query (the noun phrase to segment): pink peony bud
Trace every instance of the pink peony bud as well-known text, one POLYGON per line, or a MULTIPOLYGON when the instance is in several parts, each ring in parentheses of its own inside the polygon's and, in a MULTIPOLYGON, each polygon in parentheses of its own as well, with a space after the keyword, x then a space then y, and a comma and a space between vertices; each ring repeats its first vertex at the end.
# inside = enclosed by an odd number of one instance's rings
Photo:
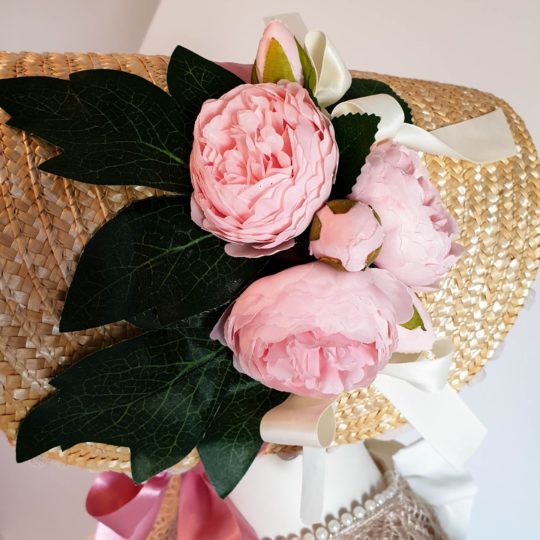
POLYGON ((338 269, 353 272, 363 270, 375 260, 383 242, 384 234, 379 221, 371 208, 367 205, 349 200, 334 200, 328 202, 322 209, 318 211, 313 221, 310 233, 310 253, 321 261, 330 264, 338 269))
POLYGON ((278 20, 272 20, 266 27, 260 41, 256 57, 255 68, 258 82, 277 82, 282 79, 288 79, 303 85, 304 81, 302 65, 299 54, 297 41, 284 23, 278 20))

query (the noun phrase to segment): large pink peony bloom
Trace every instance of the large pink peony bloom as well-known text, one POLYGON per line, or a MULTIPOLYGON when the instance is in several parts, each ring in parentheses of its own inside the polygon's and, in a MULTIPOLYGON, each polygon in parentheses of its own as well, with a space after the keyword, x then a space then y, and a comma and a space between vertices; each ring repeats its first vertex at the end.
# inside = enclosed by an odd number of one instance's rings
POLYGON ((228 254, 240 256, 258 256, 272 253, 291 246, 294 238, 307 228, 314 214, 328 198, 333 182, 338 159, 338 151, 331 123, 315 106, 305 89, 296 83, 282 81, 278 84, 241 85, 218 99, 205 102, 195 123, 193 148, 190 163, 194 192, 192 196, 192 217, 201 227, 230 242, 227 248, 228 254))
POLYGON ((437 286, 439 279, 454 265, 463 250, 454 240, 457 234, 457 224, 444 206, 438 192, 430 182, 428 172, 421 162, 418 153, 398 144, 382 143, 372 149, 354 187, 350 198, 371 205, 380 217, 385 234, 383 246, 376 260, 376 265, 390 271, 400 280, 416 290, 430 290, 437 286))
POLYGON ((238 298, 229 313, 225 315, 212 334, 232 349, 237 369, 270 387, 297 394, 315 397, 334 396, 344 391, 369 385, 386 364, 397 347, 397 325, 409 320, 413 312, 408 289, 385 270, 369 269, 363 272, 342 272, 320 262, 314 262, 294 267, 255 282, 238 298))

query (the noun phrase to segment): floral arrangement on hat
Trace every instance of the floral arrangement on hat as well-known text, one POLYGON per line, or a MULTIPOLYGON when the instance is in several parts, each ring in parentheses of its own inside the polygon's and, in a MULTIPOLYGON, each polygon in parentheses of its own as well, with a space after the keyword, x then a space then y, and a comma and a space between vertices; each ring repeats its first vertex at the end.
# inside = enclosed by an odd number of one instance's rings
POLYGON ((96 232, 81 255, 65 302, 58 331, 75 332, 124 319, 141 329, 138 336, 87 356, 51 380, 53 393, 31 410, 20 426, 16 458, 22 462, 59 445, 64 450, 79 442, 98 442, 130 447, 132 474, 138 483, 176 464, 196 447, 213 486, 222 497, 231 492, 261 448, 259 426, 262 416, 292 393, 322 399, 370 385, 396 352, 417 352, 430 349, 435 338, 430 318, 416 293, 437 289, 439 281, 461 255, 456 223, 443 203, 415 149, 400 143, 400 131, 415 128, 408 104, 385 83, 352 78, 330 42, 322 32, 309 32, 302 43, 279 21, 271 21, 263 34, 253 66, 213 63, 180 46, 171 55, 165 90, 140 77, 112 69, 73 72, 68 80, 45 77, 24 77, 0 81, 0 104, 11 116, 10 125, 52 143, 61 151, 40 165, 42 171, 77 181, 98 184, 147 186, 156 189, 155 196, 130 204, 96 232), (387 110, 397 120, 388 128, 387 110))

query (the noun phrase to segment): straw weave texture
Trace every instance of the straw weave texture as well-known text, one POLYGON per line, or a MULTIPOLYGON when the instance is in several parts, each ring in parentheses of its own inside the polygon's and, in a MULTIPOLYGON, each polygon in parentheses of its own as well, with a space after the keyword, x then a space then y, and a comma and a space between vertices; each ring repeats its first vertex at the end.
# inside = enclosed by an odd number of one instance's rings
MULTIPOLYGON (((95 230, 130 201, 155 194, 151 189, 126 187, 97 187, 67 180, 37 171, 38 164, 55 154, 55 148, 5 125, 8 116, 0 109, 0 429, 14 443, 17 427, 28 410, 51 390, 46 381, 63 365, 136 333, 135 329, 124 322, 88 331, 60 335, 57 323, 65 295, 82 249, 95 230)), ((460 240, 466 251, 454 269, 443 279, 441 291, 423 296, 438 333, 452 338, 457 349, 448 382, 457 390, 469 381, 489 360, 512 326, 534 280, 540 257, 540 172, 536 152, 523 122, 507 104, 492 95, 457 86, 357 72, 353 76, 375 78, 390 84, 412 107, 415 124, 429 130, 475 117, 501 106, 509 120, 518 149, 517 156, 485 167, 438 156, 423 156, 432 179, 460 225, 460 240)), ((0 78, 31 75, 67 77, 70 72, 93 68, 121 69, 140 75, 165 89, 168 57, 115 54, 69 54, 0 53, 0 78)), ((380 393, 371 388, 341 395, 338 401, 338 443, 354 442, 380 434, 405 422, 398 412, 380 393)), ((129 450, 96 444, 80 444, 66 452, 52 451, 47 456, 94 469, 129 470, 129 450)), ((195 453, 182 463, 187 467, 197 461, 195 453)))

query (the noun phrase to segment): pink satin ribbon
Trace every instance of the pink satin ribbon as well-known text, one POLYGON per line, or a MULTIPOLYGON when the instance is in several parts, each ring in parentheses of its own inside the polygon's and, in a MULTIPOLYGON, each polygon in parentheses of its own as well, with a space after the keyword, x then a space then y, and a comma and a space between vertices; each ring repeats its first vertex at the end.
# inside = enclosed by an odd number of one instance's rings
POLYGON ((204 539, 227 540, 257 540, 257 536, 251 527, 230 500, 219 498, 208 479, 202 467, 198 466, 184 474, 181 481, 178 519, 177 540, 200 540, 204 539))
MULTIPOLYGON (((141 486, 135 485, 129 477, 119 473, 106 472, 99 475, 88 493, 86 507, 89 514, 100 522, 93 540, 145 540, 150 533, 158 515, 171 476, 166 472, 154 477, 141 486)), ((257 540, 257 535, 236 508, 231 501, 219 497, 209 481, 201 465, 199 465, 181 476, 176 540, 257 540)))
POLYGON ((95 480, 87 496, 86 505, 87 512, 99 522, 94 540, 146 540, 157 517, 170 477, 166 472, 154 477, 142 485, 136 486, 130 478, 123 474, 112 472, 104 472, 95 480))
POLYGON ((218 62, 217 64, 225 69, 226 69, 236 75, 246 83, 250 83, 251 79, 252 64, 242 64, 230 62, 218 62))

